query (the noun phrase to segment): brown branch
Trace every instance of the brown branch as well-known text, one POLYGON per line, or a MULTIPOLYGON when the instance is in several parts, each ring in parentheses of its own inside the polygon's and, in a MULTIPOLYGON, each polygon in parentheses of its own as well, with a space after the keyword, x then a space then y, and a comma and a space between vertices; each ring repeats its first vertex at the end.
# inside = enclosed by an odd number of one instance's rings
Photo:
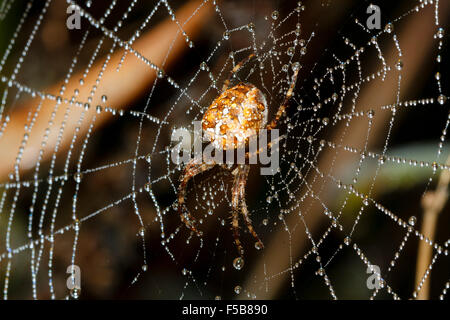
MULTIPOLYGON (((448 199, 448 186, 450 182, 450 171, 443 170, 440 175, 437 187, 435 191, 428 191, 424 196, 422 200, 422 206, 424 210, 423 217, 423 221, 421 230, 421 234, 433 242, 438 218, 448 199)), ((424 241, 420 241, 418 250, 418 254, 416 266, 416 288, 418 288, 431 262, 432 250, 432 246, 424 241)), ((422 284, 420 291, 418 291, 417 300, 429 300, 430 280, 431 275, 428 275, 422 284)), ((450 165, 450 155, 447 159, 446 165, 450 165)))
MULTIPOLYGON (((90 110, 86 114, 77 135, 82 136, 87 133, 92 119, 96 112, 96 105, 104 105, 100 99, 104 94, 108 97, 107 105, 113 109, 124 108, 152 84, 156 77, 156 72, 150 68, 133 54, 128 53, 118 73, 116 69, 125 51, 119 48, 112 56, 105 70, 92 101, 90 110)), ((179 26, 169 18, 140 37, 132 46, 134 50, 158 66, 165 62, 164 68, 168 67, 174 63, 188 47, 185 38, 181 35, 179 26), (165 61, 166 55, 170 47, 170 53, 165 61)), ((24 125, 28 123, 29 112, 33 112, 40 102, 40 98, 34 98, 16 108, 10 116, 11 120, 0 140, 0 149, 2 153, 0 164, 0 180, 13 171, 19 148, 24 137, 24 125)), ((70 144, 83 108, 62 103, 58 108, 46 144, 43 148, 43 160, 48 159, 53 153, 58 139, 59 129, 64 117, 67 108, 71 108, 58 152, 66 150, 70 144)), ((27 142, 20 165, 20 170, 25 170, 35 166, 41 144, 56 104, 53 100, 45 99, 27 142)), ((190 18, 183 28, 190 38, 194 39, 201 29, 211 12, 211 6, 210 2, 205 3, 193 17, 193 12, 202 5, 203 0, 193 0, 184 5, 175 15, 181 25, 190 18)), ((90 69, 82 87, 79 83, 79 79, 83 78, 83 72, 73 75, 66 85, 64 98, 71 99, 75 89, 80 90, 76 100, 82 101, 88 97, 103 67, 106 59, 101 59, 90 69)), ((96 124, 92 130, 96 130, 109 121, 113 119, 110 113, 103 112, 97 115, 96 124)), ((58 96, 64 82, 59 82, 43 92, 58 96)))

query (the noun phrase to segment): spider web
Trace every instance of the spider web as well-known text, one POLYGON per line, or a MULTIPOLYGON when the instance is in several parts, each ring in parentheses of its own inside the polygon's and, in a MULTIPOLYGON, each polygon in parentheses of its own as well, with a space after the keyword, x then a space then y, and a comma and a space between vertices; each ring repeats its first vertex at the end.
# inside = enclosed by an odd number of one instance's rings
MULTIPOLYGON (((74 3, 81 7, 83 27, 71 40, 74 44, 66 55, 54 55, 64 67, 38 61, 46 54, 41 45, 57 1, 44 2, 4 0, 0 5, 0 24, 4 24, 5 38, 0 61, 0 142, 2 153, 14 153, 16 158, 0 186, 0 269, 4 298, 101 298, 244 298, 415 298, 426 281, 432 281, 431 297, 445 299, 449 285, 448 230, 441 221, 434 241, 421 234, 421 203, 428 192, 435 189, 441 173, 449 171, 447 137, 449 119, 446 84, 446 50, 445 17, 449 15, 442 1, 406 1, 393 7, 381 2, 382 29, 366 29, 368 1, 361 4, 326 1, 282 2, 266 1, 245 3, 230 1, 201 2, 190 18, 194 18, 208 4, 212 4, 211 21, 204 26, 199 40, 191 38, 177 17, 178 1, 160 0, 150 6, 141 1, 112 1, 107 5, 94 1, 74 3), (295 62, 301 66, 294 97, 279 127, 282 138, 278 151, 281 167, 273 176, 260 176, 257 164, 253 166, 246 186, 246 200, 254 228, 266 246, 259 250, 241 220, 241 239, 246 253, 239 262, 230 227, 232 173, 217 168, 195 177, 188 187, 187 204, 204 234, 200 238, 186 229, 177 212, 177 187, 183 166, 171 162, 171 133, 178 128, 193 129, 219 91, 233 66, 253 52, 257 56, 240 69, 232 79, 232 84, 242 81, 256 85, 266 96, 272 118, 288 90, 295 62), (84 85, 83 80, 73 79, 74 70, 85 70, 84 78, 92 71, 92 64, 108 66, 111 55, 124 47, 127 51, 119 65, 111 66, 121 73, 121 64, 135 55, 147 72, 158 75, 152 85, 140 93, 145 98, 128 106, 109 106, 109 97, 94 86, 89 97, 79 97, 62 86, 58 97, 45 91, 44 87, 58 77, 84 85), (187 54, 171 68, 156 65, 133 48, 133 43, 166 18, 180 27, 176 37, 185 38, 187 54), (22 143, 10 147, 5 139, 21 102, 33 99, 33 106, 22 123, 22 143), (413 281, 418 244, 424 243, 432 249, 432 258, 418 285, 413 281), (42 157, 50 133, 70 136, 68 147, 63 149, 59 138, 49 158, 42 157), (66 288, 69 265, 81 267, 81 290, 66 288), (38 120, 49 125, 38 146, 26 144, 38 120), (42 120, 42 105, 47 102, 56 110, 65 110, 64 122, 53 122, 54 113, 42 120), (380 286, 368 289, 367 280, 372 266, 380 286), (102 97, 96 113, 87 112, 94 97, 102 97), (408 28, 418 19, 431 34, 408 28), (113 118, 111 126, 102 126, 98 119, 105 113, 113 118), (427 142, 426 152, 417 152, 409 146, 427 142), (22 156, 32 150, 34 161, 22 163, 22 156), (430 50, 420 59, 420 46, 430 50), (418 32, 412 44, 409 34, 418 32), (415 185, 405 192, 403 185, 415 185)), ((444 207, 442 219, 448 219, 448 207, 444 207)), ((96 84, 106 81, 99 73, 96 84)), ((172 55, 172 46, 165 54, 166 59, 172 55)))

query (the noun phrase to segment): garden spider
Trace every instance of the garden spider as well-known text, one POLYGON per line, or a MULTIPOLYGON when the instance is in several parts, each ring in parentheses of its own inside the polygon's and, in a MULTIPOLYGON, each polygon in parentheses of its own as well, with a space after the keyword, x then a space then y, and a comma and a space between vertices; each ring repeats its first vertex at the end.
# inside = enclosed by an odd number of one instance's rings
MULTIPOLYGON (((268 131, 274 129, 283 115, 294 90, 300 66, 298 62, 293 65, 293 75, 288 91, 273 120, 267 125, 268 106, 263 93, 254 85, 247 83, 240 83, 233 87, 229 88, 230 78, 245 64, 256 56, 251 53, 247 58, 238 63, 231 71, 229 77, 224 83, 221 94, 214 100, 205 113, 202 120, 202 129, 212 144, 220 146, 222 150, 232 150, 248 142, 250 137, 265 127, 268 131)), ((243 256, 243 248, 239 236, 239 208, 249 231, 256 240, 255 245, 257 249, 263 248, 263 244, 254 229, 250 218, 245 199, 245 190, 250 164, 238 165, 231 171, 234 176, 234 181, 232 189, 232 220, 231 224, 235 241, 239 254, 243 256)), ((186 189, 190 179, 197 175, 214 167, 217 163, 213 161, 200 161, 194 158, 187 163, 181 176, 178 192, 178 211, 182 221, 189 229, 201 237, 202 233, 196 226, 196 221, 186 208, 185 201, 186 189)), ((228 170, 232 169, 226 165, 221 166, 228 170)))

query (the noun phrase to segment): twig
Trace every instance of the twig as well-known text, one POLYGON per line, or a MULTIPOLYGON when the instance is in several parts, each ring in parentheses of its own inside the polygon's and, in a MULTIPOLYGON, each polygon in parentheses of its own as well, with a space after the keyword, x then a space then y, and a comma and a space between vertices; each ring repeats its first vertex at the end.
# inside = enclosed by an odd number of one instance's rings
MULTIPOLYGON (((421 231, 422 235, 426 236, 429 240, 433 241, 436 229, 438 218, 448 199, 448 186, 450 182, 450 171, 447 170, 443 170, 440 175, 437 187, 435 191, 428 191, 424 196, 422 200, 422 206, 424 210, 423 217, 423 221, 421 231)), ((416 266, 416 288, 422 286, 417 296, 418 300, 429 300, 430 280, 430 275, 423 280, 423 283, 421 283, 425 273, 429 266, 431 261, 432 251, 432 246, 424 241, 420 241, 418 250, 418 254, 416 266)), ((447 159, 446 165, 450 165, 450 155, 447 159)))

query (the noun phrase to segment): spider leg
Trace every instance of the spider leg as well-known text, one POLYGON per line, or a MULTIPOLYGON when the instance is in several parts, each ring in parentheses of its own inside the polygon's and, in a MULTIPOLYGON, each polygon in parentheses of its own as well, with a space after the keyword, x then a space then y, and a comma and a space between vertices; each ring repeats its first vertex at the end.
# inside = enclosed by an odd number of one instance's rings
POLYGON ((178 191, 178 212, 180 216, 181 220, 186 226, 186 227, 194 232, 200 237, 203 233, 196 228, 196 221, 194 217, 189 213, 185 204, 185 200, 186 190, 189 180, 198 174, 199 174, 212 168, 216 163, 198 163, 195 159, 191 159, 188 163, 184 169, 179 186, 178 191))
POLYGON ((224 85, 223 86, 222 91, 226 91, 228 88, 230 83, 230 79, 234 73, 235 73, 245 64, 255 57, 255 53, 251 53, 248 57, 244 59, 237 64, 235 66, 230 72, 229 77, 224 81, 224 85))
POLYGON ((238 212, 239 208, 240 192, 239 194, 241 171, 242 171, 241 166, 236 167, 239 170, 233 172, 235 176, 232 189, 232 222, 231 222, 235 243, 237 247, 239 255, 242 256, 244 252, 242 245, 239 238, 239 217, 238 212))
POLYGON ((267 130, 271 130, 275 128, 278 124, 278 122, 284 114, 290 99, 292 97, 293 91, 294 91, 297 79, 299 70, 301 68, 295 68, 291 83, 287 93, 283 102, 280 106, 276 114, 274 119, 267 125, 267 130))
POLYGON ((252 222, 250 218, 245 199, 245 189, 250 168, 250 166, 249 165, 245 165, 241 173, 241 175, 239 183, 239 195, 241 202, 241 208, 243 217, 249 231, 255 239, 256 241, 257 246, 262 249, 264 246, 262 242, 253 227, 252 222))

